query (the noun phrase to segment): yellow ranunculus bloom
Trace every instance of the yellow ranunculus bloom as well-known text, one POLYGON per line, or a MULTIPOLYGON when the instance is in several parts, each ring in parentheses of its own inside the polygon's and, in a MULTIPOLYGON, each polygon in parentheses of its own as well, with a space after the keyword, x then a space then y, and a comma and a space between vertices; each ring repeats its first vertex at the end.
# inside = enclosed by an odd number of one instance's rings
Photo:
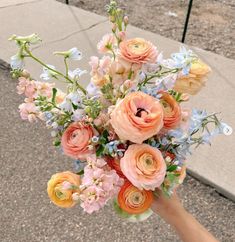
POLYGON ((65 208, 74 206, 77 203, 73 199, 72 195, 75 193, 79 194, 80 192, 79 187, 81 183, 80 176, 73 173, 69 171, 65 171, 67 172, 63 172, 54 174, 48 182, 47 187, 48 196, 54 204, 60 207, 64 207, 65 208), (70 187, 65 187, 65 184, 70 184, 70 187))
POLYGON ((197 94, 205 84, 206 83, 208 74, 211 70, 209 66, 208 66, 200 60, 196 60, 192 65, 189 74, 185 76, 181 76, 181 77, 177 79, 174 88, 174 90, 181 93, 187 93, 193 95, 197 94))

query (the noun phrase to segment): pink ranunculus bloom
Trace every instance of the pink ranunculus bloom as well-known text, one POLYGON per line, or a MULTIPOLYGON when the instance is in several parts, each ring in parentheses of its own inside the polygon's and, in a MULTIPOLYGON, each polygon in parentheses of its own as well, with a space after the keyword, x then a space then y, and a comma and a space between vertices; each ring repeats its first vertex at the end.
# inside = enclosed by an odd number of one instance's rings
POLYGON ((20 115, 23 120, 29 120, 27 121, 31 122, 37 121, 37 118, 39 114, 37 110, 37 108, 33 102, 28 102, 24 103, 23 102, 20 106, 19 104, 19 109, 20 115))
POLYGON ((62 136, 61 143, 64 153, 69 156, 73 158, 84 160, 85 160, 87 156, 93 153, 93 151, 88 149, 89 144, 94 132, 91 126, 83 123, 84 122, 75 122, 71 124, 70 124, 64 132, 62 136))
POLYGON ((164 180, 166 172, 166 165, 160 150, 147 144, 134 144, 129 146, 123 157, 120 161, 120 164, 122 172, 133 185, 140 189, 150 190, 154 190, 162 184, 164 180))
POLYGON ((36 92, 36 82, 33 80, 26 79, 25 77, 20 77, 19 80, 18 87, 17 85, 18 94, 24 94, 26 97, 31 98, 35 96, 36 92))
POLYGON ((131 63, 141 64, 141 65, 145 63, 155 63, 157 59, 158 53, 157 49, 152 43, 141 38, 135 38, 133 39, 125 40, 120 43, 120 49, 119 56, 125 60, 131 63))
POLYGON ((101 41, 97 44, 97 48, 99 52, 104 54, 105 53, 109 52, 111 48, 112 50, 113 46, 116 42, 116 40, 113 34, 107 34, 105 35, 104 35, 101 41))
POLYGON ((110 122, 116 133, 120 139, 127 140, 140 144, 145 140, 155 135, 159 132, 163 125, 163 109, 161 105, 158 100, 153 97, 142 92, 133 92, 128 94, 125 98, 118 103, 116 105, 110 116, 111 116, 110 122))

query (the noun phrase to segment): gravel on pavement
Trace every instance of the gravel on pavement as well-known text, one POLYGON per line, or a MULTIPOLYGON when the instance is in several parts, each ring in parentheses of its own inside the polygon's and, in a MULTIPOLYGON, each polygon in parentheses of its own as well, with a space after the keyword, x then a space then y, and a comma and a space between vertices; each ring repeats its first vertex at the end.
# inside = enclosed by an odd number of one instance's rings
MULTIPOLYGON (((7 64, 0 62, 0 115, 1 125, 0 154, 0 194, 1 198, 0 209, 0 242, 34 242, 38 241, 61 242, 77 241, 82 242, 163 242, 175 242, 179 241, 176 235, 170 227, 155 214, 148 220, 141 223, 130 223, 120 218, 115 214, 110 205, 106 207, 101 211, 92 215, 85 214, 79 206, 69 209, 62 209, 51 204, 47 196, 46 189, 47 182, 51 175, 57 172, 73 169, 73 162, 53 146, 49 131, 41 123, 31 124, 20 119, 17 106, 24 100, 16 92, 16 81, 11 78, 7 64)), ((228 242, 235 241, 235 228, 234 224, 235 212, 235 203, 221 196, 212 188, 188 176, 184 183, 179 190, 179 194, 186 208, 210 231, 221 241, 228 242)))

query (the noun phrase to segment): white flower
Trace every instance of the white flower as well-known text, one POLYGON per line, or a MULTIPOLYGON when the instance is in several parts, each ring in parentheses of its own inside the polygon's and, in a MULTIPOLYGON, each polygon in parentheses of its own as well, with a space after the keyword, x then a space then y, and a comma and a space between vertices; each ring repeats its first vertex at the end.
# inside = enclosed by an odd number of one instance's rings
POLYGON ((74 79, 78 79, 83 75, 87 73, 87 71, 86 70, 82 70, 78 68, 72 71, 70 70, 69 69, 68 74, 70 78, 76 80, 74 79))
POLYGON ((57 132, 53 130, 52 132, 51 130, 51 135, 52 137, 56 137, 57 133, 57 132))
POLYGON ((76 110, 75 110, 72 116, 72 120, 75 121, 80 121, 85 115, 85 111, 82 109, 78 109, 76 110))
POLYGON ((11 61, 10 63, 11 67, 13 70, 16 69, 20 69, 22 70, 24 66, 24 58, 20 55, 22 54, 18 53, 17 54, 11 57, 11 61))
MULTIPOLYGON (((55 77, 56 77, 57 74, 55 74, 57 73, 45 67, 43 67, 43 72, 40 76, 40 78, 46 81, 48 81, 50 78, 55 77)), ((52 65, 47 64, 48 67, 54 70, 56 70, 54 66, 52 65)))
POLYGON ((177 78, 177 74, 171 74, 169 75, 168 75, 164 77, 156 79, 155 84, 157 87, 158 85, 160 89, 167 90, 172 89, 174 86, 177 78))
POLYGON ((231 135, 233 131, 232 127, 229 126, 225 123, 221 123, 220 128, 221 129, 223 134, 227 136, 231 135))
POLYGON ((73 107, 71 101, 69 99, 65 98, 65 100, 58 106, 63 110, 68 112, 72 112, 73 111, 73 107))
POLYGON ((68 52, 68 58, 72 59, 73 60, 81 60, 82 58, 82 53, 75 47, 73 48, 71 48, 68 52))
POLYGON ((24 43, 26 42, 32 44, 36 44, 40 42, 41 40, 37 34, 33 33, 33 34, 26 36, 20 36, 14 35, 9 38, 9 40, 14 40, 19 43, 19 42, 24 43))
POLYGON ((88 96, 98 96, 102 93, 101 92, 97 86, 96 86, 92 83, 90 82, 87 87, 86 89, 88 94, 88 96))
POLYGON ((72 92, 68 94, 66 98, 70 100, 74 105, 78 105, 78 102, 79 104, 82 100, 81 98, 82 94, 81 92, 75 91, 76 92, 72 92))

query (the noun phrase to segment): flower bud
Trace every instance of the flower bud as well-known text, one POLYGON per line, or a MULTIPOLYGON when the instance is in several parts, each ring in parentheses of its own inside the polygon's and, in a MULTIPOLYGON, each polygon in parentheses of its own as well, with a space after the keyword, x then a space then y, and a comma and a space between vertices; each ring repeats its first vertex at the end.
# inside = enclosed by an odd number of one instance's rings
POLYGON ((30 73, 26 70, 25 69, 21 72, 21 76, 27 78, 31 77, 30 76, 30 73))
POLYGON ((123 20, 125 25, 128 25, 129 21, 129 20, 128 16, 124 16, 123 20))

